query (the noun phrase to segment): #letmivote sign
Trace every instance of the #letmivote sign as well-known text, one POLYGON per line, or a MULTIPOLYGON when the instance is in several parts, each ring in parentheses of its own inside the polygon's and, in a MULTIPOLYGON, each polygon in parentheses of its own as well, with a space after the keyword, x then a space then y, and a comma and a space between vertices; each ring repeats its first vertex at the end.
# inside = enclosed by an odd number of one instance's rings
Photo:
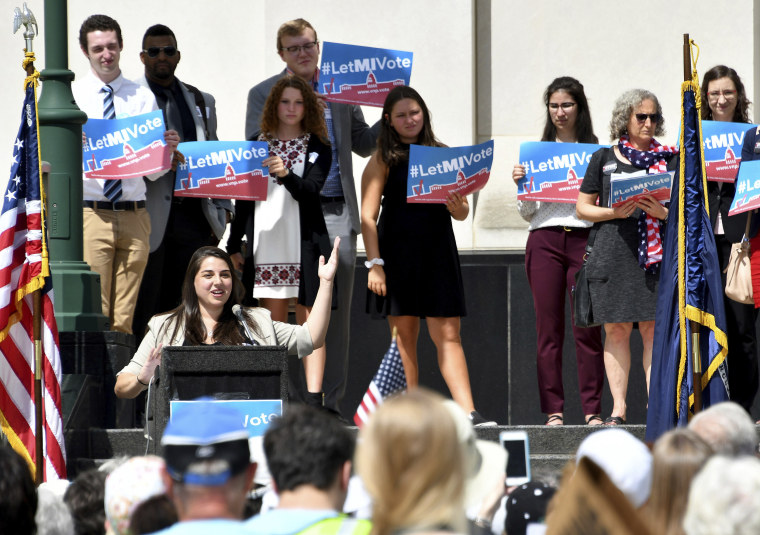
POLYGON ((318 91, 327 101, 351 104, 382 107, 389 92, 396 86, 409 85, 412 67, 413 53, 411 52, 328 42, 323 42, 322 59, 319 76, 318 91))
POLYGON ((115 119, 89 119, 83 126, 84 139, 83 152, 83 177, 87 179, 123 179, 140 177, 171 169, 172 152, 165 142, 163 137, 165 130, 162 111, 157 110, 144 114, 115 119))
POLYGON ((233 142, 229 141, 180 142, 178 149, 185 157, 185 162, 178 165, 176 175, 174 192, 175 196, 227 199, 253 200, 266 201, 269 176, 267 168, 262 166, 262 161, 268 157, 268 146, 266 142, 258 141, 233 142))
POLYGON ((520 145, 520 163, 525 169, 525 176, 518 181, 518 199, 525 201, 543 201, 567 203, 574 204, 577 200, 578 192, 592 154, 606 145, 571 143, 536 142, 525 142, 520 145))
POLYGON ((461 147, 435 147, 415 145, 410 145, 409 169, 407 179, 407 203, 434 203, 445 204, 448 196, 452 192, 457 192, 464 196, 478 191, 484 187, 488 181, 493 163, 493 139, 481 144, 461 147))

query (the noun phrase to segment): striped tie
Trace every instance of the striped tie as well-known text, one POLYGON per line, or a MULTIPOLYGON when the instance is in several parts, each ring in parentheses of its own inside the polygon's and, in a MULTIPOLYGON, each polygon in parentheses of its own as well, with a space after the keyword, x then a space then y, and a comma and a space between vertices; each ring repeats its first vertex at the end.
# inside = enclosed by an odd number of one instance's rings
MULTIPOLYGON (((122 199, 122 187, 121 180, 106 180, 104 184, 103 195, 111 202, 116 202, 122 199)), ((115 111, 113 93, 113 88, 109 85, 105 85, 100 91, 104 93, 103 114, 103 119, 115 119, 115 111)))

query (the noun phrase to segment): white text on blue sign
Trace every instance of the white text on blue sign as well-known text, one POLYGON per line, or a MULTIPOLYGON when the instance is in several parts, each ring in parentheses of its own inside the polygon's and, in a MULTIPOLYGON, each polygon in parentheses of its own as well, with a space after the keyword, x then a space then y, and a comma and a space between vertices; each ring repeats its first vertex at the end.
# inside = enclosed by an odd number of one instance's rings
POLYGON ((237 149, 229 149, 210 153, 203 157, 197 158, 190 156, 187 157, 187 165, 192 169, 224 164, 247 160, 267 158, 268 154, 266 149, 245 149, 239 148, 237 149))
POLYGON ((477 152, 440 162, 433 166, 429 166, 426 168, 419 164, 410 169, 410 173, 412 177, 421 176, 427 176, 452 172, 481 161, 481 160, 492 156, 493 152, 492 146, 477 152))
POLYGON ((109 147, 127 143, 131 140, 147 133, 151 130, 163 129, 163 123, 161 119, 157 117, 152 119, 146 119, 144 123, 136 123, 131 127, 127 127, 117 131, 107 133, 99 139, 87 138, 87 144, 84 148, 85 152, 92 150, 98 150, 109 147))
POLYGON ((533 161, 527 161, 522 163, 526 170, 526 174, 545 172, 549 170, 565 169, 583 165, 588 165, 592 155, 591 153, 583 152, 579 154, 575 153, 556 155, 544 161, 536 163, 533 161))

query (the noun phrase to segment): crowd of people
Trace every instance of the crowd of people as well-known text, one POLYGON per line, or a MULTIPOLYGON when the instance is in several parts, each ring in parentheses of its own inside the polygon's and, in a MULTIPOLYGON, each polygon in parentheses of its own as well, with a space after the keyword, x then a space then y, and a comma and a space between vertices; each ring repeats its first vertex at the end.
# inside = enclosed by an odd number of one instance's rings
MULTIPOLYGON (((269 155, 262 163, 268 169, 267 200, 250 203, 174 196, 175 171, 127 180, 85 180, 85 260, 101 275, 103 311, 114 330, 135 334, 140 345, 133 361, 117 376, 116 396, 134 398, 151 384, 163 345, 190 345, 262 343, 287 346, 302 359, 305 385, 296 376, 290 398, 321 407, 342 419, 337 405, 344 395, 348 370, 349 325, 358 234, 363 230, 368 247, 369 290, 367 308, 386 318, 398 332, 397 341, 409 387, 417 384, 416 348, 420 319, 424 317, 437 349, 441 371, 454 397, 477 425, 496 425, 476 412, 460 337, 460 318, 466 313, 461 271, 451 219, 464 220, 470 211, 467 199, 453 192, 444 206, 409 205, 404 202, 410 144, 443 146, 433 133, 430 113, 419 93, 401 86, 389 93, 381 120, 372 127, 366 124, 359 106, 327 102, 316 91, 320 47, 315 28, 303 18, 285 22, 277 32, 277 52, 287 68, 249 90, 244 138, 268 143, 269 155), (320 257, 327 258, 338 239, 332 256, 337 272, 330 274, 327 311, 322 305, 320 257), (362 179, 362 205, 360 213, 352 167, 352 153, 372 157, 362 179), (285 328, 293 303, 297 325, 325 324, 326 334, 317 339, 309 329, 285 328), (204 248, 218 246, 222 231, 233 220, 226 248, 230 257, 204 248), (274 324, 274 335, 257 339, 237 324, 248 322, 253 334, 274 324), (244 304, 250 320, 235 319, 230 307, 244 304), (290 348, 298 333, 313 335, 311 340, 290 348), (431 257, 442 257, 437 270, 425 269, 431 257), (184 283, 175 275, 190 265, 184 283), (203 250, 215 260, 196 256, 203 250), (244 291, 238 295, 238 274, 244 291), (198 279, 209 283, 203 290, 198 279)), ((161 23, 145 31, 140 57, 145 67, 145 78, 134 83, 123 78, 119 65, 123 40, 118 22, 105 15, 92 15, 80 26, 80 46, 92 67, 83 80, 74 83, 74 95, 90 118, 115 118, 161 109, 167 125, 165 140, 179 163, 178 142, 217 140, 214 98, 174 76, 181 56, 174 33, 161 23)))
POLYGON ((72 481, 47 482, 36 489, 25 461, 7 445, 0 445, 0 532, 21 535, 139 535, 147 532, 174 535, 209 533, 284 535, 303 533, 325 534, 390 535, 395 533, 496 535, 552 534, 735 535, 760 532, 760 464, 757 429, 749 414, 735 402, 721 402, 700 413, 687 427, 666 432, 650 447, 624 428, 605 428, 589 433, 560 474, 544 470, 541 477, 515 487, 507 487, 507 453, 498 444, 477 439, 472 423, 461 406, 421 387, 389 399, 372 414, 357 436, 327 412, 304 404, 292 405, 282 417, 274 419, 258 447, 239 423, 239 412, 215 401, 200 402, 175 413, 162 436, 163 455, 115 459, 97 469, 83 471, 72 481))
MULTIPOLYGON (((411 87, 396 87, 388 94, 379 122, 369 127, 358 106, 326 102, 315 93, 320 48, 316 30, 303 18, 284 23, 277 32, 277 51, 287 68, 250 89, 244 137, 268 143, 268 201, 235 203, 173 196, 174 172, 120 181, 86 180, 84 191, 85 260, 101 275, 103 311, 114 330, 135 334, 141 340, 132 361, 117 375, 115 394, 133 399, 154 384, 163 345, 280 345, 303 360, 305 383, 281 417, 273 420, 258 451, 236 412, 212 401, 176 411, 160 438, 163 455, 121 459, 79 474, 72 482, 49 482, 35 489, 25 460, 6 445, 0 445, 0 532, 25 534, 260 533, 446 534, 605 533, 727 534, 760 532, 760 464, 756 426, 748 412, 759 386, 753 308, 728 301, 729 381, 734 402, 716 404, 693 418, 688 427, 667 432, 649 447, 625 429, 606 428, 589 434, 563 472, 511 488, 506 485, 507 453, 496 444, 476 439, 475 427, 495 426, 476 411, 460 334, 460 320, 467 312, 452 220, 465 220, 470 210, 467 198, 452 192, 444 205, 405 203, 410 145, 445 146, 433 132, 431 114, 422 96, 411 87), (409 392, 385 400, 356 435, 341 422, 338 405, 345 391, 356 240, 361 231, 367 251, 368 287, 367 312, 385 317, 396 334, 409 392), (439 368, 454 401, 419 387, 416 345, 423 317, 437 350, 439 368), (361 177, 361 203, 357 200, 351 153, 371 157, 361 177), (229 222, 233 222, 226 251, 216 246, 229 222), (290 305, 295 304, 296 324, 287 323, 290 305)), ((631 332, 637 327, 643 340, 642 362, 649 386, 659 261, 668 208, 651 196, 613 207, 608 203, 611 175, 675 170, 679 151, 654 139, 664 133, 663 111, 655 94, 636 88, 621 95, 612 112, 609 135, 614 144, 593 153, 576 204, 518 201, 519 214, 530 223, 525 262, 536 312, 538 386, 547 425, 564 425, 565 398, 561 372, 565 301, 589 243, 594 251, 586 260, 595 318, 603 327, 573 328, 585 425, 625 425, 631 332), (610 417, 602 419, 601 394, 605 371, 614 400, 610 417)), ((174 151, 180 142, 217 139, 214 98, 175 77, 180 55, 175 35, 166 25, 152 25, 143 37, 144 80, 124 80, 119 67, 123 38, 116 20, 95 14, 82 24, 78 41, 92 68, 74 87, 75 100, 91 118, 113 118, 162 109, 166 122, 165 143, 174 151)), ((582 83, 562 76, 546 87, 544 142, 598 143, 582 83)), ((748 123, 748 98, 735 71, 719 65, 706 73, 703 87, 704 119, 748 123)), ((741 226, 727 214, 733 184, 709 184, 710 215, 722 268, 741 226)), ((755 159, 758 132, 745 138, 743 159, 755 159)), ((511 175, 516 182, 525 176, 524 166, 516 164, 511 175)))
MULTIPOLYGON (((287 67, 249 90, 244 138, 266 142, 269 146, 267 200, 250 203, 173 196, 174 172, 120 181, 86 180, 84 191, 85 260, 101 275, 103 309, 114 330, 134 333, 142 344, 132 363, 119 376, 116 395, 133 398, 151 382, 162 344, 259 343, 248 336, 228 336, 215 329, 233 329, 231 315, 200 323, 188 315, 198 297, 175 274, 184 270, 199 247, 216 245, 231 220, 227 249, 231 278, 241 277, 244 292, 229 303, 246 305, 248 315, 267 313, 275 325, 286 324, 293 304, 296 323, 303 325, 313 314, 320 287, 319 258, 330 256, 331 244, 340 239, 335 277, 331 281, 330 320, 323 344, 312 340, 311 352, 292 351, 302 357, 304 381, 298 375, 290 397, 340 415, 339 404, 345 393, 357 234, 362 232, 368 260, 367 313, 386 318, 396 337, 408 386, 418 384, 417 341, 423 317, 437 352, 439 368, 454 400, 480 425, 493 425, 476 410, 460 334, 460 320, 466 313, 462 276, 451 220, 465 220, 470 210, 467 198, 451 192, 445 204, 410 204, 405 202, 410 145, 445 146, 433 133, 431 114, 421 94, 407 86, 397 87, 388 94, 378 123, 369 127, 359 106, 325 101, 317 92, 320 44, 315 28, 303 18, 285 22, 277 32, 276 51, 287 67), (371 156, 363 174, 358 202, 351 153, 371 156), (159 314, 171 311, 175 335, 167 339, 156 331, 159 314), (185 325, 198 330, 184 334, 185 325)), ((642 364, 649 389, 660 261, 669 208, 651 196, 609 207, 610 179, 633 174, 675 171, 679 149, 656 141, 666 130, 658 97, 643 88, 622 93, 613 108, 608 135, 614 144, 592 154, 575 205, 560 202, 518 201, 518 211, 530 223, 525 262, 536 314, 538 390, 547 425, 564 425, 565 399, 562 372, 564 309, 578 270, 585 260, 591 302, 597 327, 573 327, 581 403, 586 425, 625 425, 628 378, 631 365, 630 335, 638 329, 643 343, 642 364), (608 417, 602 416, 601 397, 605 372, 614 402, 608 417)), ((179 142, 217 139, 214 98, 175 77, 181 55, 174 33, 161 23, 150 27, 143 36, 144 78, 135 82, 124 79, 119 64, 123 40, 117 21, 105 15, 92 15, 82 24, 78 41, 92 68, 73 88, 76 101, 91 118, 121 117, 161 108, 166 121, 165 143, 174 151, 179 142)), ((583 84, 565 75, 552 81, 545 91, 546 121, 541 141, 564 143, 598 143, 583 84)), ((758 388, 757 345, 754 332, 756 308, 726 299, 730 398, 750 410, 758 388)), ((705 73, 702 89, 702 118, 717 121, 748 122, 749 99, 735 70, 719 65, 705 73)), ((746 216, 728 217, 734 183, 708 182, 709 210, 721 269, 727 266, 731 245, 742 239, 746 216)), ((757 158, 753 140, 756 136, 745 135, 743 159, 757 158)), ((511 176, 518 183, 527 173, 522 165, 515 165, 511 176)))
MULTIPOLYGON (((662 108, 655 94, 643 89, 626 90, 616 101, 609 124, 609 136, 614 145, 593 152, 583 179, 575 206, 556 202, 517 201, 519 214, 530 223, 525 262, 536 313, 538 383, 542 410, 546 415, 546 425, 563 425, 564 395, 562 380, 562 362, 565 292, 571 297, 576 275, 584 261, 594 322, 601 324, 605 335, 602 349, 600 328, 573 326, 581 401, 587 425, 622 425, 626 423, 628 378, 631 365, 630 339, 634 328, 639 330, 643 345, 642 363, 649 390, 662 244, 668 216, 668 206, 649 195, 611 207, 610 179, 644 173, 674 172, 678 164, 679 147, 662 145, 655 137, 665 134, 662 108), (605 371, 613 400, 610 416, 602 420, 600 399, 605 371)), ((727 364, 729 397, 750 411, 758 389, 757 343, 755 337, 756 308, 724 297, 728 343, 727 364)), ((541 141, 595 143, 588 104, 581 82, 569 77, 556 78, 543 94, 548 116, 541 141)), ((748 123, 749 104, 742 81, 734 70, 722 65, 708 70, 701 85, 702 120, 748 123)), ((756 221, 750 225, 751 215, 728 216, 735 191, 734 182, 707 182, 708 209, 724 284, 732 244, 742 241, 746 225, 752 230, 748 234, 760 248, 756 221)), ((757 159, 754 129, 746 133, 742 151, 742 160, 757 159)), ((522 165, 515 165, 512 176, 516 183, 526 175, 522 165)), ((760 290, 760 269, 753 280, 760 290)))

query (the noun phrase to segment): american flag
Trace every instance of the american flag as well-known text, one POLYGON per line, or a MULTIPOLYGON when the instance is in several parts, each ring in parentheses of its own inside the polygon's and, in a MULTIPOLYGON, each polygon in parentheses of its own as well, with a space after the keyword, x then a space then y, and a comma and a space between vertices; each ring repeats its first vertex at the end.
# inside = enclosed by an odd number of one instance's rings
POLYGON ((35 371, 32 292, 42 290, 42 323, 41 334, 42 356, 44 480, 66 478, 65 451, 61 410, 61 364, 58 346, 58 334, 53 308, 53 291, 50 283, 47 250, 44 241, 36 101, 36 82, 28 81, 19 132, 14 147, 10 177, 4 196, 0 218, 0 426, 14 449, 22 455, 35 473, 35 460, 38 454, 35 443, 36 418, 34 392, 35 371))
POLYGON ((379 368, 371 382, 354 416, 354 422, 359 428, 364 424, 385 398, 398 391, 406 389, 407 385, 403 365, 396 341, 395 331, 390 347, 383 358, 379 368))

